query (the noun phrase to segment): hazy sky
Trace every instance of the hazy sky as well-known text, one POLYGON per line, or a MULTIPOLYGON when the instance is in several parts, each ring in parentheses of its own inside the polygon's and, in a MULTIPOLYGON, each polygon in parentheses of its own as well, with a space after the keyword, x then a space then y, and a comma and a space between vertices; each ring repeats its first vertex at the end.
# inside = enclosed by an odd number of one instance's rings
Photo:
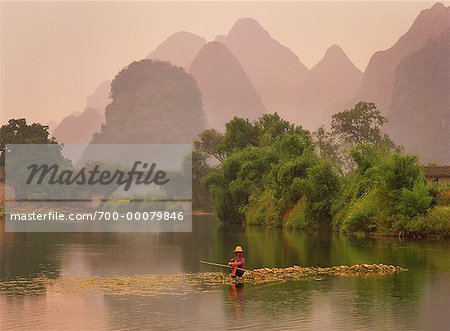
POLYGON ((1 90, 0 98, 2 124, 11 118, 25 117, 31 121, 47 122, 52 119, 58 121, 63 117, 75 111, 83 111, 87 95, 91 94, 102 81, 109 80, 123 67, 133 61, 144 58, 161 42, 173 33, 183 30, 198 34, 212 41, 217 34, 226 34, 237 19, 243 17, 254 17, 277 40, 295 52, 306 66, 311 67, 319 61, 328 47, 333 44, 339 44, 355 64, 364 70, 373 52, 391 47, 401 35, 405 33, 421 10, 430 7, 435 2, 332 2, 92 2, 1 2, 1 15, 0 64, 1 90))

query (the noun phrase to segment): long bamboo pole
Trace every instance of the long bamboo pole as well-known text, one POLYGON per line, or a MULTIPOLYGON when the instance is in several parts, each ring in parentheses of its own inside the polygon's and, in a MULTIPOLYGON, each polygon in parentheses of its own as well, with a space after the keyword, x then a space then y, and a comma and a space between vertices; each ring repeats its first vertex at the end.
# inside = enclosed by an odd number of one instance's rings
MULTIPOLYGON (((232 267, 228 265, 221 264, 205 261, 201 261, 199 262, 205 264, 210 265, 223 267, 230 268, 232 267)), ((238 268, 236 269, 239 270, 246 272, 244 271, 248 271, 246 269, 238 268)))

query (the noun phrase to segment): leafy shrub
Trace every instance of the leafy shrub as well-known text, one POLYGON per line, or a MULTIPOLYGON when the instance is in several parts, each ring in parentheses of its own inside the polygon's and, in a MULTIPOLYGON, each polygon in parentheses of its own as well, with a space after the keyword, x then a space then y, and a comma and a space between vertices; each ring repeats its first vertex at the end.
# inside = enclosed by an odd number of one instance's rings
POLYGON ((437 205, 446 206, 450 206, 450 183, 446 184, 438 184, 436 188, 435 201, 437 205))
POLYGON ((321 162, 309 170, 305 186, 304 194, 306 198, 306 216, 311 225, 311 229, 326 228, 330 228, 332 216, 331 215, 331 210, 334 199, 339 192, 339 177, 329 162, 321 162))
POLYGON ((450 237, 450 206, 436 206, 427 214, 423 216, 420 216, 408 223, 407 227, 407 231, 412 234, 428 236, 450 237))
POLYGON ((306 230, 308 229, 308 223, 306 217, 306 205, 305 198, 296 203, 294 207, 287 212, 284 218, 284 225, 288 228, 293 228, 297 229, 306 230))
POLYGON ((341 230, 344 232, 370 232, 376 230, 375 216, 376 210, 375 206, 376 204, 374 199, 373 194, 368 194, 361 198, 357 200, 350 206, 341 226, 341 230))
POLYGON ((404 188, 401 193, 401 197, 399 203, 399 209, 404 216, 411 218, 421 215, 425 214, 428 209, 431 207, 432 197, 425 183, 423 182, 417 182, 411 190, 404 188))
POLYGON ((263 192, 263 193, 256 197, 252 196, 250 197, 248 206, 245 213, 246 223, 251 224, 263 225, 275 227, 282 226, 281 222, 280 209, 277 202, 272 190, 267 190, 263 192))

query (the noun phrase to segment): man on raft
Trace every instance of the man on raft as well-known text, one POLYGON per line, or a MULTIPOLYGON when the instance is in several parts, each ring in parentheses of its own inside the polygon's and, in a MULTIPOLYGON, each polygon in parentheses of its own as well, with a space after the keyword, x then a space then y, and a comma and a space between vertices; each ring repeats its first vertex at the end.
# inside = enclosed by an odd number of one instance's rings
POLYGON ((230 272, 230 276, 233 278, 238 277, 242 277, 244 273, 245 265, 245 259, 243 256, 243 250, 241 246, 236 246, 235 251, 234 249, 235 256, 227 263, 230 267, 231 271, 230 272))

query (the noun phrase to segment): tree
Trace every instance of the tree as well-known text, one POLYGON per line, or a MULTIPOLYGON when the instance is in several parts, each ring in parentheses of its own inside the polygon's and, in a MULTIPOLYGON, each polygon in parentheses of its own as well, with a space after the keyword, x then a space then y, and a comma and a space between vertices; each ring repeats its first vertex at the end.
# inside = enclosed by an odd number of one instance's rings
POLYGON ((353 170, 356 166, 352 151, 362 145, 372 146, 382 154, 386 155, 391 153, 401 151, 400 147, 395 145, 389 137, 381 132, 381 128, 388 121, 381 114, 374 103, 364 102, 359 102, 351 109, 347 109, 332 116, 331 131, 327 132, 323 127, 319 128, 314 134, 316 148, 320 156, 333 162, 339 167, 341 173, 348 171, 353 170))
POLYGON ((304 187, 304 194, 306 198, 306 216, 310 225, 310 229, 326 229, 330 228, 332 218, 331 213, 332 205, 339 191, 339 178, 331 164, 327 162, 321 162, 309 170, 304 187))
POLYGON ((26 124, 26 119, 22 118, 20 119, 10 119, 7 124, 3 125, 0 129, 0 165, 5 166, 5 149, 7 144, 57 144, 55 137, 49 138, 48 126, 45 126, 38 123, 34 123, 30 125, 26 124))
POLYGON ((214 129, 209 129, 202 132, 199 136, 200 140, 194 142, 194 146, 195 150, 206 155, 213 157, 221 163, 222 163, 225 157, 225 152, 223 144, 224 137, 223 134, 214 129))
MULTIPOLYGON (((258 120, 252 123, 245 119, 236 117, 226 124, 226 130, 224 134, 223 145, 226 156, 223 162, 213 171, 204 178, 204 183, 212 196, 213 204, 213 210, 223 223, 241 223, 249 221, 263 224, 280 225, 282 216, 286 208, 291 206, 297 198, 296 187, 292 187, 292 180, 299 176, 306 177, 307 168, 313 165, 315 161, 312 140, 309 132, 282 119, 276 114, 263 114, 258 120), (264 205, 270 201, 270 207, 264 205)), ((207 132, 203 138, 217 135, 207 132)), ((199 143, 202 147, 207 145, 199 143)))
POLYGON ((192 191, 193 209, 196 210, 200 209, 203 210, 210 210, 211 206, 211 201, 210 196, 202 184, 203 178, 207 176, 211 171, 211 167, 208 165, 206 155, 196 150, 192 151, 192 191))
POLYGON ((381 154, 374 147, 367 144, 360 144, 361 148, 356 149, 352 152, 359 168, 349 173, 343 179, 344 189, 333 208, 333 220, 336 227, 344 231, 373 231, 382 232, 403 231, 409 226, 416 216, 424 214, 431 205, 432 197, 429 189, 426 185, 422 169, 416 156, 398 153, 393 153, 386 155, 381 154))
POLYGON ((257 146, 257 137, 255 128, 249 120, 243 118, 235 117, 226 124, 226 130, 224 135, 223 146, 228 156, 229 155, 236 151, 242 150, 246 147, 251 146, 257 146))
POLYGON ((245 150, 238 151, 227 157, 221 166, 210 173, 204 180, 205 185, 212 196, 213 202, 213 210, 222 222, 227 223, 238 223, 242 224, 245 220, 245 209, 248 204, 250 196, 253 194, 258 195, 264 188, 264 183, 265 177, 270 171, 273 164, 278 161, 276 152, 269 148, 247 147, 245 150))
POLYGON ((267 146, 271 144, 278 139, 287 133, 293 133, 302 131, 301 127, 297 127, 285 120, 280 117, 276 112, 272 114, 264 114, 257 120, 255 124, 255 128, 258 139, 258 146, 267 146))
POLYGON ((317 152, 319 156, 327 160, 329 160, 337 164, 342 164, 342 160, 339 151, 339 146, 335 143, 334 137, 332 133, 325 130, 324 126, 321 126, 313 135, 316 146, 317 152))
POLYGON ((387 121, 387 119, 381 115, 375 104, 371 102, 359 102, 351 109, 346 110, 333 115, 331 124, 332 134, 338 138, 341 142, 352 146, 361 143, 368 143, 376 145, 380 144, 385 136, 381 132, 381 128, 387 121))

